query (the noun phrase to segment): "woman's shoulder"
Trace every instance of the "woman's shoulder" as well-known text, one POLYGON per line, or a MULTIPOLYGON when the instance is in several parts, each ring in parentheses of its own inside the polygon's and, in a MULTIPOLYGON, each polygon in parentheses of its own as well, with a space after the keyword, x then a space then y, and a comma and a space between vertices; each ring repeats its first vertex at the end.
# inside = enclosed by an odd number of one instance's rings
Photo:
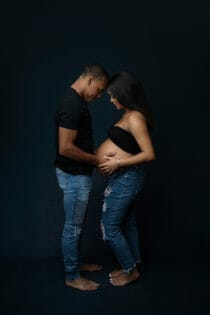
POLYGON ((128 118, 128 122, 145 122, 145 118, 143 114, 140 112, 135 110, 131 110, 133 111, 130 111, 127 118, 128 118))

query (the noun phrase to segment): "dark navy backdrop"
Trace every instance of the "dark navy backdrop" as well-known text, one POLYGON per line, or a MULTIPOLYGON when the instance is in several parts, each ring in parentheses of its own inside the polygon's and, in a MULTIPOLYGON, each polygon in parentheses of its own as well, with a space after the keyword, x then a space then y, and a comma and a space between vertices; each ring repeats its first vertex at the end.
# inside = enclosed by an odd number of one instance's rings
MULTIPOLYGON (((61 257, 60 240, 63 218, 61 194, 57 186, 53 165, 54 153, 54 128, 53 119, 56 106, 65 89, 80 73, 85 64, 94 61, 100 62, 112 73, 119 70, 126 69, 135 73, 143 83, 154 111, 157 126, 153 137, 158 159, 149 167, 147 184, 143 198, 137 205, 144 259, 148 261, 166 261, 173 262, 206 260, 209 256, 208 250, 210 217, 208 204, 209 198, 209 182, 207 174, 209 161, 207 134, 209 107, 209 59, 210 45, 208 40, 209 20, 209 6, 207 1, 202 1, 197 4, 185 1, 122 2, 114 1, 110 4, 103 2, 54 2, 41 1, 17 2, 13 1, 3 5, 1 9, 1 40, 2 48, 1 67, 1 170, 1 201, 0 254, 1 258, 20 258, 35 259, 53 257, 61 257)), ((84 251, 92 255, 97 251, 99 257, 103 260, 103 256, 108 250, 101 240, 99 225, 103 189, 106 182, 94 172, 94 187, 91 197, 84 242, 84 251)), ((93 119, 94 134, 96 146, 105 139, 108 128, 120 115, 110 104, 106 94, 99 100, 90 106, 93 119)))

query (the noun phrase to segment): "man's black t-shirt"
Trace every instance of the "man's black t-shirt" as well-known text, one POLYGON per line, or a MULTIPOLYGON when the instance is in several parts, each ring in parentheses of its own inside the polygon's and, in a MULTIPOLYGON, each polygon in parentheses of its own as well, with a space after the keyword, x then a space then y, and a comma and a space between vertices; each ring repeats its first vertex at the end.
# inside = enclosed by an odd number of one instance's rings
POLYGON ((61 127, 73 130, 77 130, 77 137, 75 143, 75 145, 85 152, 93 154, 93 141, 91 119, 90 113, 86 103, 82 99, 73 88, 69 88, 64 96, 64 98, 57 110, 55 116, 55 124, 56 130, 55 134, 56 154, 55 166, 59 168, 65 172, 73 174, 84 174, 91 175, 93 167, 92 165, 70 159, 70 158, 59 155, 58 146, 58 128, 61 127))

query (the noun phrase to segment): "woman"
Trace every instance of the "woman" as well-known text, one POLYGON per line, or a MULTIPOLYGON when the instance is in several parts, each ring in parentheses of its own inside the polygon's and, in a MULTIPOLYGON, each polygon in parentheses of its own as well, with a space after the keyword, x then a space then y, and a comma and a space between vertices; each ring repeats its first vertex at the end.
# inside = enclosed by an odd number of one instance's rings
POLYGON ((142 191, 144 175, 144 164, 155 159, 155 154, 152 142, 150 136, 150 131, 153 127, 153 117, 141 85, 133 76, 126 72, 120 72, 112 77, 108 86, 108 91, 111 101, 118 110, 123 110, 124 112, 122 117, 115 125, 111 127, 108 134, 109 138, 101 144, 96 153, 99 158, 105 157, 106 161, 99 165, 99 172, 103 175, 108 176, 108 187, 105 189, 103 211, 101 222, 101 226, 103 234, 103 239, 108 241, 118 260, 122 269, 111 271, 110 278, 110 282, 116 286, 122 286, 138 279, 140 275, 136 264, 140 262, 140 255, 135 215, 132 205, 137 195, 142 191), (114 156, 106 156, 106 152, 115 152, 114 156))

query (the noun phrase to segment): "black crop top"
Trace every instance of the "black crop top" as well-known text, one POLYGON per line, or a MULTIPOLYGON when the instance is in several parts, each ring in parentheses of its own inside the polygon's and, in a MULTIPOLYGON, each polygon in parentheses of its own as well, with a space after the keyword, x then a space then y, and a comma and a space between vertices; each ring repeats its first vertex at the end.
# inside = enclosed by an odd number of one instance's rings
POLYGON ((111 127, 108 132, 108 135, 112 142, 113 142, 123 150, 127 152, 132 154, 136 154, 140 152, 141 151, 138 144, 132 134, 120 127, 115 125, 111 127))

